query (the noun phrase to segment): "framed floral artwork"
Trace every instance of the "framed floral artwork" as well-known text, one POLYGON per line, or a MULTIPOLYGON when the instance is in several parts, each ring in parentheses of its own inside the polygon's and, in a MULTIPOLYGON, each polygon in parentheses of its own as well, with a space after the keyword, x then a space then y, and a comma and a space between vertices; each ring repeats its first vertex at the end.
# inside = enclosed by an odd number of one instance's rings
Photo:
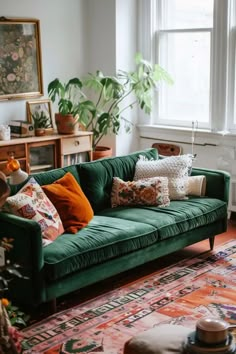
POLYGON ((36 19, 9 19, 4 17, 0 17, 0 100, 21 99, 32 97, 38 97, 43 95, 42 71, 41 56, 40 31, 40 22, 36 19))
POLYGON ((27 120, 34 125, 34 128, 42 128, 46 129, 49 134, 54 132, 55 128, 55 126, 54 121, 52 117, 51 100, 49 99, 43 99, 41 100, 27 101, 26 103, 27 115, 27 120))

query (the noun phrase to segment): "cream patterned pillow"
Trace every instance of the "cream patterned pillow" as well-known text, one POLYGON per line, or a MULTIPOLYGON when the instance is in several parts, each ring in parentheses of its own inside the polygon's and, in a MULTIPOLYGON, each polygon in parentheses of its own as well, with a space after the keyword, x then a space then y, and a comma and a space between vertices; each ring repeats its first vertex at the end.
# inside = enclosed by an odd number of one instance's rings
POLYGON ((114 177, 111 195, 111 205, 113 208, 121 205, 126 206, 146 205, 159 206, 168 206, 170 201, 169 198, 168 183, 168 179, 164 177, 159 177, 149 178, 141 180, 135 181, 124 181, 118 177, 114 177))
POLYGON ((32 176, 29 180, 15 195, 8 197, 4 205, 3 210, 10 213, 27 219, 34 220, 38 222, 41 228, 42 232, 42 236, 45 240, 44 245, 50 243, 46 241, 51 241, 51 242, 64 232, 63 224, 57 211, 40 186, 32 176))
POLYGON ((168 182, 169 194, 170 200, 178 200, 185 199, 187 194, 187 185, 189 173, 192 167, 192 156, 188 155, 172 156, 157 160, 147 160, 144 156, 140 155, 140 157, 136 164, 134 180, 153 177, 157 176, 168 177, 168 182))

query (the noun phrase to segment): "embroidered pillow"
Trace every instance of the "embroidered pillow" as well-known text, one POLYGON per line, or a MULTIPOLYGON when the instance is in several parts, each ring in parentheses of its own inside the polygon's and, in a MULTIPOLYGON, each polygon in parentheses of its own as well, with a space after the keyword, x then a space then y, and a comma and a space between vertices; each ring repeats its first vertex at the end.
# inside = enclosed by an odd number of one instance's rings
POLYGON ((53 183, 49 185, 42 186, 44 191, 55 206, 61 218, 64 227, 66 232, 71 233, 75 233, 79 230, 86 226, 93 217, 94 213, 92 208, 87 198, 83 192, 80 186, 72 174, 68 172, 61 178, 57 180, 53 183))
POLYGON ((144 178, 148 178, 158 176, 168 177, 168 182, 169 194, 170 200, 178 200, 186 198, 187 190, 187 184, 189 173, 192 167, 192 155, 181 155, 179 156, 172 156, 157 160, 147 160, 141 155, 139 159, 136 164, 134 180, 138 180, 144 178))
MULTIPOLYGON (((15 195, 8 197, 3 207, 3 210, 10 213, 27 219, 34 220, 38 222, 41 228, 42 232, 42 237, 47 240, 53 241, 60 235, 64 232, 64 229, 59 215, 56 209, 49 199, 45 194, 40 186, 32 176, 29 180, 15 195)), ((50 242, 44 242, 45 245, 50 242)))
POLYGON ((113 208, 121 205, 125 206, 146 205, 161 206, 165 206, 169 205, 168 179, 164 177, 149 178, 136 181, 124 181, 117 177, 113 177, 113 183, 111 195, 111 205, 113 208))

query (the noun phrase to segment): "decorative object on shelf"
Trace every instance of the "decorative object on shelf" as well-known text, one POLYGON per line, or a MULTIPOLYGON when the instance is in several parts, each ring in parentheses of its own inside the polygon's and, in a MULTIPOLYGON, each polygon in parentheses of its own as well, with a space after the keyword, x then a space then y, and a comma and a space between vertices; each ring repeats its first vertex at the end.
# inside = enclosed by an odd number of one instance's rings
POLYGON ((167 72, 157 64, 153 65, 142 58, 141 54, 137 54, 135 58, 136 64, 136 70, 129 72, 119 70, 116 76, 106 76, 99 70, 93 74, 89 74, 82 82, 93 98, 81 103, 79 112, 81 120, 87 126, 85 127, 93 132, 93 149, 94 151, 104 136, 112 132, 117 135, 121 127, 123 121, 126 132, 131 131, 132 123, 123 116, 124 111, 131 109, 136 105, 140 107, 147 114, 151 114, 152 104, 152 100, 153 90, 157 88, 159 81, 164 81, 172 84, 172 80, 167 72), (127 100, 128 96, 134 97, 132 101, 127 100))
POLYGON ((43 95, 42 73, 41 62, 40 27, 40 22, 36 19, 12 19, 1 17, 0 22, 1 49, 0 56, 1 64, 0 71, 1 81, 0 100, 15 99, 31 97, 35 97, 43 95))
POLYGON ((34 124, 35 134, 37 136, 39 136, 47 134, 52 134, 54 130, 54 126, 52 117, 51 106, 51 101, 48 99, 44 100, 40 100, 30 101, 26 102, 27 115, 28 119, 29 122, 34 124))
POLYGON ((11 135, 12 138, 19 138, 34 136, 34 129, 33 124, 30 123, 26 121, 16 120, 11 120, 9 124, 10 125, 11 135))
POLYGON ((18 160, 14 158, 13 154, 11 157, 10 155, 9 161, 7 164, 7 170, 10 171, 10 184, 15 185, 22 183, 28 178, 28 173, 24 172, 26 171, 21 170, 20 164, 18 160))
POLYGON ((48 84, 48 92, 49 96, 54 103, 58 99, 58 113, 55 114, 55 121, 57 128, 59 134, 71 134, 78 130, 78 125, 80 121, 79 113, 81 100, 85 97, 81 90, 82 86, 81 81, 77 78, 70 79, 67 83, 63 83, 57 78, 48 84))
POLYGON ((10 137, 11 133, 10 126, 8 125, 3 125, 5 124, 1 125, 0 126, 0 140, 10 140, 11 136, 10 137))

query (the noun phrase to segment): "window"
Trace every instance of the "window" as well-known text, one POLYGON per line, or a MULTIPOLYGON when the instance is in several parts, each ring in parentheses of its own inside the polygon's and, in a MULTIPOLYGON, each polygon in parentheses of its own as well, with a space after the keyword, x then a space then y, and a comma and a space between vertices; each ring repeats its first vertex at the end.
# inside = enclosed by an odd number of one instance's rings
POLYGON ((161 83, 159 89, 154 95, 155 104, 153 114, 153 123, 158 124, 187 127, 191 127, 193 121, 198 121, 198 128, 206 128, 213 131, 236 130, 236 110, 234 106, 235 98, 235 66, 236 62, 235 55, 235 21, 236 13, 235 0, 142 0, 140 9, 141 27, 140 35, 141 51, 168 71, 175 83, 171 86, 165 83, 161 83))

